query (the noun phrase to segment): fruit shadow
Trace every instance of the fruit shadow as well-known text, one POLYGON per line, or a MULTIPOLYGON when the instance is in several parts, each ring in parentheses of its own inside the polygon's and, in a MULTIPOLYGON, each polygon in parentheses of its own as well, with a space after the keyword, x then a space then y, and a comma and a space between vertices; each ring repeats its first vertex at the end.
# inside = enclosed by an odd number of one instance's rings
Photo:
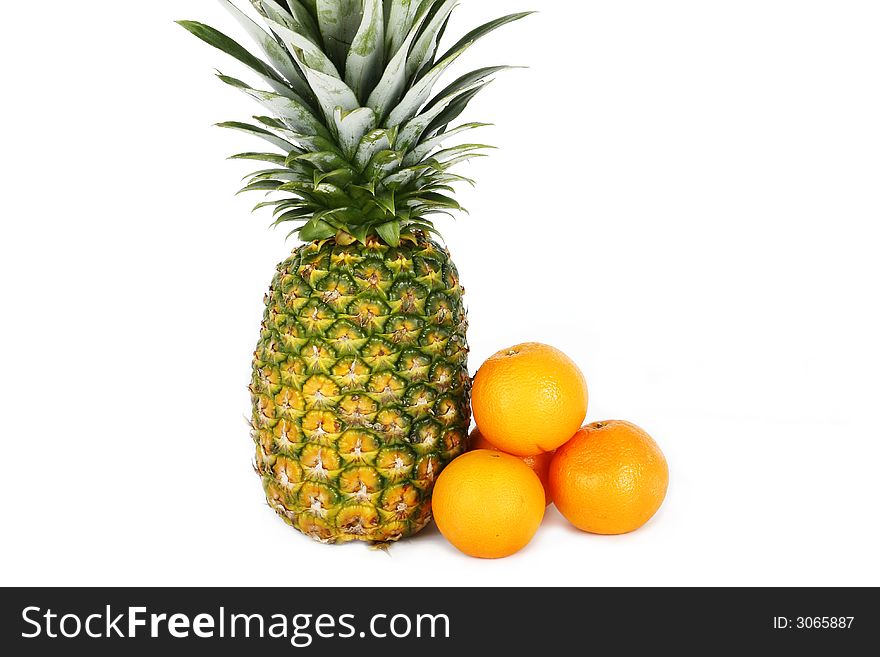
POLYGON ((586 533, 578 529, 567 520, 565 518, 552 503, 547 508, 539 530, 549 528, 560 529, 571 535, 584 536, 586 533))
POLYGON ((559 529, 571 535, 590 540, 611 541, 626 541, 635 534, 643 535, 650 532, 664 512, 664 508, 659 509, 644 525, 633 531, 621 534, 600 534, 583 531, 573 525, 551 504, 547 509, 539 531, 549 528, 559 529))

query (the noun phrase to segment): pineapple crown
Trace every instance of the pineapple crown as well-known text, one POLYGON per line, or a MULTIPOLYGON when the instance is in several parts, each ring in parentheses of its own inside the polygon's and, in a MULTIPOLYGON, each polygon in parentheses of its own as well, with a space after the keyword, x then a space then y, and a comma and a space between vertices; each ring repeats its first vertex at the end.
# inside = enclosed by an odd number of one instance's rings
POLYGON ((274 225, 299 224, 291 233, 306 242, 334 237, 341 243, 364 242, 374 235, 393 247, 419 230, 437 234, 430 216, 463 209, 450 195, 453 183, 474 181, 450 171, 455 165, 479 156, 490 146, 473 142, 442 149, 443 139, 489 124, 469 122, 450 128, 474 96, 505 66, 484 67, 461 76, 432 97, 433 88, 448 67, 483 35, 533 12, 513 13, 475 28, 439 56, 438 46, 458 0, 250 0, 265 24, 263 28, 229 0, 220 0, 259 46, 265 58, 258 57, 221 32, 197 21, 178 21, 188 31, 252 69, 270 90, 256 89, 238 79, 218 73, 218 78, 258 101, 272 116, 254 116, 255 123, 227 122, 217 125, 256 135, 284 152, 241 152, 230 159, 262 161, 273 166, 249 175, 243 191, 281 192, 283 197, 259 203, 255 208, 273 207, 274 225))

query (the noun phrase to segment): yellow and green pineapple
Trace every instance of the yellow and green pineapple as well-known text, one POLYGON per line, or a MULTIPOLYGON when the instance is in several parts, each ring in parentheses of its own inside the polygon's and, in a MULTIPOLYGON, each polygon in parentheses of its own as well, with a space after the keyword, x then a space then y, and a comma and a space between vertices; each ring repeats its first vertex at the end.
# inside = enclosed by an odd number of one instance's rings
POLYGON ((228 122, 219 125, 247 132, 273 145, 272 151, 240 153, 232 158, 265 162, 269 166, 251 175, 245 188, 274 195, 256 207, 273 207, 274 225, 289 224, 303 243, 277 269, 268 294, 251 384, 256 464, 269 504, 286 522, 321 542, 392 541, 416 532, 431 520, 430 498, 436 476, 448 462, 465 450, 470 416, 465 307, 457 272, 447 250, 433 239, 432 215, 462 209, 451 196, 453 183, 470 180, 450 171, 455 165, 479 155, 485 144, 468 143, 442 148, 443 140, 486 124, 451 125, 502 65, 482 68, 460 77, 437 93, 432 93, 443 72, 473 43, 492 30, 527 14, 510 14, 474 29, 441 55, 439 44, 457 0, 251 0, 255 20, 229 0, 221 0, 263 52, 257 57, 224 34, 199 22, 180 21, 184 28, 248 66, 268 89, 259 89, 220 73, 220 79, 258 101, 270 115, 254 117, 254 123, 228 122))

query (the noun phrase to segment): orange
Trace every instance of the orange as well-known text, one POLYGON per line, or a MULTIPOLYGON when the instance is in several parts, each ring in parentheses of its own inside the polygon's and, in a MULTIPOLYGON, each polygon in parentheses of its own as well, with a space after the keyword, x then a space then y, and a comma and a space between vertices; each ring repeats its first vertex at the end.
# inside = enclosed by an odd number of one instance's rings
MULTIPOLYGON (((545 492, 545 505, 549 505, 552 501, 549 489, 549 468, 553 456, 553 452, 548 452, 532 456, 517 457, 533 470, 540 480, 545 492)), ((486 439, 481 433, 478 428, 474 428, 469 437, 470 450, 483 449, 500 451, 486 439)))
POLYGON ((497 352, 480 367, 474 378, 472 393, 473 414, 481 433, 501 451, 518 456, 531 456, 554 450, 571 438, 584 421, 588 402, 588 390, 583 374, 572 360, 556 348, 538 343, 525 343, 497 352))
POLYGON ((473 557, 488 558, 506 557, 525 547, 535 534, 543 518, 545 494, 538 476, 519 459, 499 451, 475 450, 464 454, 453 461, 442 471, 435 484, 432 503, 434 518, 440 531, 447 540, 459 550, 473 557))
POLYGON ((550 487, 554 502, 564 517, 581 530, 599 534, 622 534, 638 529, 652 517, 662 504, 668 487, 668 467, 665 457, 656 443, 644 430, 629 422, 614 420, 590 424, 578 431, 571 440, 557 450, 550 467, 550 487))

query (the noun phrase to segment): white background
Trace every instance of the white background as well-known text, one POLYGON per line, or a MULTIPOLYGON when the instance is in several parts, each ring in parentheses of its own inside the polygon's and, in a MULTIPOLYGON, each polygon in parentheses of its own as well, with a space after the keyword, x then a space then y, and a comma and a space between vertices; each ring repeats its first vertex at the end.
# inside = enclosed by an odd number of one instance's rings
POLYGON ((880 212, 880 7, 875 1, 465 1, 449 30, 452 37, 504 12, 537 7, 542 13, 489 36, 458 62, 456 72, 500 62, 531 66, 504 75, 472 105, 467 118, 497 123, 480 137, 502 148, 462 172, 480 181, 460 195, 471 216, 440 223, 463 277, 471 318, 472 372, 491 352, 531 339, 559 346, 582 366, 591 387, 590 420, 625 418, 646 427, 664 449, 672 471, 668 499, 653 521, 630 536, 604 537, 579 533, 551 509, 537 537, 523 552, 502 561, 474 560, 458 553, 432 528, 382 554, 360 545, 330 547, 314 543, 280 522, 266 505, 251 466, 247 382, 265 292, 275 264, 295 246, 249 210, 259 198, 232 196, 246 167, 223 158, 256 145, 249 137, 210 127, 214 121, 246 119, 257 107, 212 77, 212 67, 245 77, 239 65, 185 33, 172 19, 197 18, 244 38, 216 2, 8 3, 0 29, 3 76, 0 278, 2 289, 2 412, 0 584, 323 585, 880 585, 878 374, 878 223, 880 212))

